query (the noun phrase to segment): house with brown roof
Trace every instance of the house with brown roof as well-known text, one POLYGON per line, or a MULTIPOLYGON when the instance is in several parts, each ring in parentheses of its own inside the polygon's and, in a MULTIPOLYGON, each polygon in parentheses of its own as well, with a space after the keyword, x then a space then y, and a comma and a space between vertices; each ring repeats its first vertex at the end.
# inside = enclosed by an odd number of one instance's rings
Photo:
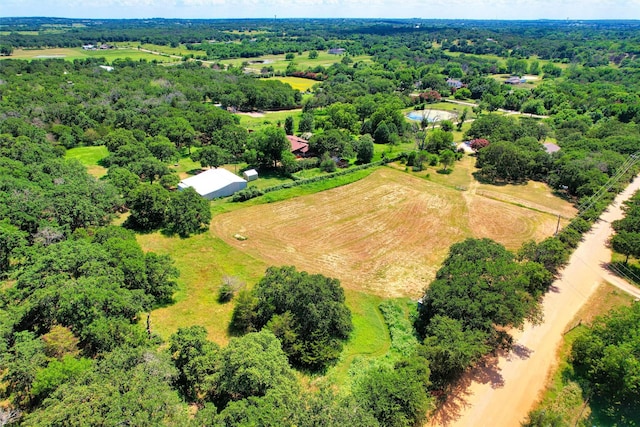
POLYGON ((291 153, 298 157, 306 157, 309 150, 309 146, 308 141, 304 139, 294 135, 287 135, 287 139, 289 140, 291 147, 291 153))

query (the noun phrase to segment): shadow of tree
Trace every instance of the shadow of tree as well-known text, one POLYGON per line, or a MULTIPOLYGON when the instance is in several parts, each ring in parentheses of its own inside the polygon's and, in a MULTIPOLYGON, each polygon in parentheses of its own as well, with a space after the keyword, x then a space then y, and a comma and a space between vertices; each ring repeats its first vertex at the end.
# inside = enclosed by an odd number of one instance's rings
POLYGON ((631 262, 626 263, 619 261, 615 261, 606 263, 608 262, 601 263, 601 267, 602 267, 608 270, 613 274, 622 278, 636 285, 640 285, 640 268, 636 265, 631 262))
POLYGON ((469 406, 467 398, 470 394, 469 389, 472 383, 489 384, 493 390, 504 386, 504 379, 498 366, 499 358, 497 354, 486 356, 473 367, 469 370, 453 385, 444 393, 442 398, 438 403, 431 419, 438 425, 447 426, 460 418, 462 411, 469 406))
POLYGON ((470 369, 454 384, 447 390, 442 395, 431 418, 433 423, 443 426, 447 426, 456 421, 460 418, 463 410, 467 408, 469 404, 467 399, 470 394, 469 390, 472 383, 489 384, 492 389, 498 389, 504 387, 504 379, 498 364, 500 357, 504 357, 508 360, 519 359, 526 359, 531 356, 532 350, 525 346, 520 344, 516 344, 509 350, 498 351, 494 354, 486 356, 477 363, 474 367, 470 369))

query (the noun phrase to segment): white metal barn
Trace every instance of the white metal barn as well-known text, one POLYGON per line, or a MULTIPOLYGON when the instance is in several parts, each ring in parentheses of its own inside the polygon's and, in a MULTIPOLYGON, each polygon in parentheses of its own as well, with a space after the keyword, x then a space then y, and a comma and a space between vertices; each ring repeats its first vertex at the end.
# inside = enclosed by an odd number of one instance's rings
POLYGON ((254 169, 248 169, 250 170, 246 170, 243 174, 243 178, 248 181, 253 181, 257 179, 258 179, 258 172, 254 169))
POLYGON ((181 181, 178 185, 178 190, 183 190, 190 187, 203 197, 210 200, 216 198, 229 196, 240 190, 244 189, 247 185, 247 181, 239 177, 233 173, 223 168, 216 168, 207 170, 199 174, 181 181))

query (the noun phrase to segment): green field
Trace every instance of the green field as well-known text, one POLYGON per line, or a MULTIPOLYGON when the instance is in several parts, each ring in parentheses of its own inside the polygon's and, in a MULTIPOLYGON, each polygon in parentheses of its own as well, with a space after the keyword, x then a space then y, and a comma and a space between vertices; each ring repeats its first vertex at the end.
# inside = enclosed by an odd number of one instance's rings
MULTIPOLYGON (((185 239, 156 232, 147 234, 138 234, 137 239, 145 251, 151 251, 171 255, 180 271, 179 290, 174 297, 175 303, 152 311, 152 329, 165 339, 179 327, 193 325, 201 325, 207 328, 210 338, 220 344, 226 343, 228 339, 227 329, 234 303, 220 304, 217 300, 217 289, 225 275, 238 277, 250 288, 261 278, 267 266, 265 262, 233 248, 212 233, 208 232, 185 239)), ((354 312, 355 331, 348 345, 350 354, 370 354, 372 349, 387 348, 385 335, 379 336, 379 331, 385 329, 377 315, 368 312, 370 307, 376 308, 381 300, 377 297, 355 292, 347 292, 347 302, 354 312), (364 319, 372 316, 378 320, 378 324, 369 325, 364 319), (370 301, 371 305, 363 308, 362 301, 370 301)), ((234 203, 225 199, 212 201, 212 210, 214 214, 245 208, 253 205, 288 199, 307 194, 312 194, 335 185, 343 185, 367 176, 372 170, 365 170, 331 180, 274 192, 244 203, 234 203)), ((215 215, 212 224, 216 221, 215 215)))
POLYGON ((297 125, 302 114, 302 109, 291 109, 293 110, 276 111, 272 112, 256 113, 244 114, 246 113, 239 113, 240 121, 240 125, 250 129, 254 129, 264 125, 273 124, 277 124, 279 123, 283 125, 285 120, 288 116, 294 116, 294 129, 297 129, 297 125))
POLYGON ((191 51, 187 49, 184 45, 180 45, 177 47, 173 47, 165 45, 160 45, 144 43, 144 44, 139 43, 135 42, 116 42, 112 43, 119 48, 136 49, 140 48, 154 52, 156 52, 161 55, 167 56, 168 55, 173 55, 182 57, 189 54, 193 53, 197 53, 199 51, 191 51))
MULTIPOLYGON (((236 67, 240 66, 244 63, 248 63, 247 67, 255 71, 259 71, 263 66, 272 66, 274 70, 284 72, 287 68, 290 62, 285 59, 285 54, 279 55, 266 55, 254 58, 239 58, 219 61, 226 65, 232 65, 236 67)), ((319 51, 319 56, 315 59, 308 59, 308 52, 305 52, 301 55, 297 55, 293 61, 301 71, 318 66, 329 67, 342 59, 342 56, 329 54, 326 52, 319 51)), ((365 62, 371 62, 371 57, 366 55, 352 57, 354 62, 362 61, 365 62)))
POLYGON ((128 58, 135 61, 142 59, 149 61, 168 62, 177 62, 179 60, 137 50, 133 48, 122 48, 106 50, 84 50, 81 48, 53 48, 49 49, 15 49, 12 55, 7 57, 0 57, 0 59, 23 59, 27 60, 53 58, 59 58, 71 61, 76 59, 95 58, 99 58, 104 57, 108 63, 112 63, 115 59, 124 59, 128 58))
MULTIPOLYGON (((461 52, 454 52, 446 51, 447 55, 454 57, 459 57, 464 56, 472 58, 481 58, 487 60, 493 60, 499 63, 504 64, 506 63, 506 58, 503 58, 496 55, 488 54, 477 55, 473 54, 469 54, 461 52)), ((568 64, 541 59, 533 55, 527 60, 530 65, 534 61, 538 61, 541 67, 546 64, 550 63, 556 66, 564 69, 568 68, 569 64, 568 64)))
POLYGON ((100 160, 108 156, 109 152, 105 146, 92 146, 90 147, 78 147, 67 150, 66 154, 66 158, 78 160, 81 163, 87 168, 88 173, 97 178, 104 176, 108 170, 99 164, 100 160))

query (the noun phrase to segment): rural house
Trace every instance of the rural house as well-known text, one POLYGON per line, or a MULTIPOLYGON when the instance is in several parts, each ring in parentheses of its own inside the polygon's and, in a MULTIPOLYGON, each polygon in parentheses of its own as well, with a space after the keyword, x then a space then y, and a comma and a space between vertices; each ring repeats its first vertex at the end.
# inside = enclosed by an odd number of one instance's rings
POLYGON ((518 85, 522 83, 526 83, 526 79, 523 79, 517 76, 511 76, 513 77, 509 77, 505 82, 505 84, 518 85))
POLYGON ((450 78, 446 81, 447 84, 450 88, 459 89, 463 87, 463 83, 459 80, 450 78))
POLYGON ((207 170, 199 174, 181 181, 178 185, 178 190, 183 190, 190 187, 203 197, 210 200, 216 198, 229 196, 240 190, 246 188, 247 184, 246 180, 223 168, 216 168, 207 170))
POLYGON ((307 153, 308 153, 309 147, 308 141, 302 138, 298 137, 294 135, 287 135, 287 139, 289 140, 291 147, 291 153, 298 157, 298 158, 302 157, 306 157, 307 153))

